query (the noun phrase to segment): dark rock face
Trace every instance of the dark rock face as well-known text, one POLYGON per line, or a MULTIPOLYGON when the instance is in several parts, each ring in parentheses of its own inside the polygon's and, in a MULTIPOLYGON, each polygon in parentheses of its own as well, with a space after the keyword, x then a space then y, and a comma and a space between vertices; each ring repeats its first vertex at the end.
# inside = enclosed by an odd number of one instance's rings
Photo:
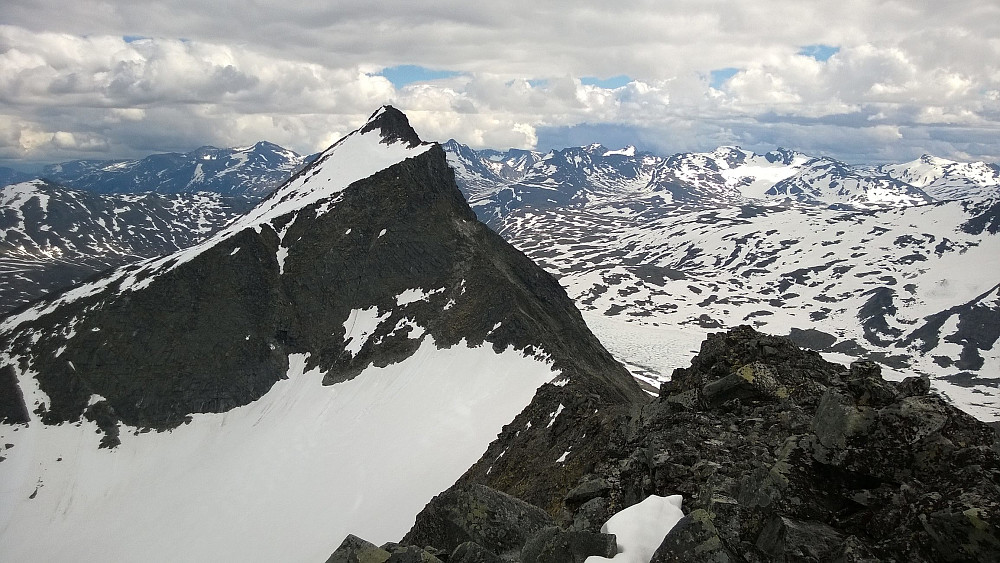
POLYGON ((448 560, 449 563, 500 563, 503 561, 500 557, 476 543, 469 541, 461 544, 453 551, 448 560))
POLYGON ((12 366, 6 366, 0 369, 0 422, 10 424, 22 424, 26 423, 30 420, 28 411, 23 399, 23 395, 17 383, 15 371, 12 366))
POLYGON ((689 368, 675 370, 672 381, 664 384, 659 401, 646 406, 622 428, 619 458, 600 463, 594 472, 618 486, 610 495, 627 506, 651 494, 683 494, 687 517, 665 539, 654 561, 996 561, 1000 555, 1000 444, 992 429, 927 392, 926 381, 913 378, 898 384, 882 380, 877 363, 857 362, 848 369, 823 361, 817 353, 799 350, 786 339, 763 335, 741 326, 727 333, 710 335, 689 368))
POLYGON ((684 562, 726 563, 740 561, 737 557, 731 553, 723 543, 713 523, 711 514, 703 509, 696 509, 681 519, 667 535, 661 545, 654 554, 650 563, 684 562))
POLYGON ((414 129, 410 125, 405 115, 391 106, 387 106, 373 114, 366 125, 361 129, 361 133, 366 133, 372 131, 378 131, 386 144, 402 142, 409 147, 416 147, 422 143, 414 129))
POLYGON ((521 563, 584 563, 588 556, 613 557, 617 552, 617 543, 614 535, 573 530, 567 531, 555 526, 551 526, 541 530, 527 541, 521 551, 520 559, 521 563))

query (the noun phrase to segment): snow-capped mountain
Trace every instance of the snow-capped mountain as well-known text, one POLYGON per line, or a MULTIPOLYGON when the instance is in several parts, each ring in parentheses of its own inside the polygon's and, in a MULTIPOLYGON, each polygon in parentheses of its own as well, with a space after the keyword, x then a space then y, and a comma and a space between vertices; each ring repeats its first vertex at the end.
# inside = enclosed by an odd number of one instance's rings
POLYGON ((919 188, 900 180, 887 176, 872 175, 855 169, 848 165, 829 158, 821 158, 808 161, 798 173, 776 183, 765 192, 765 196, 771 198, 788 198, 793 200, 832 205, 843 204, 854 206, 910 206, 928 203, 935 200, 919 188))
POLYGON ((938 184, 912 183, 892 167, 853 166, 825 157, 812 157, 785 149, 758 154, 736 147, 722 147, 708 153, 681 153, 665 157, 637 151, 633 146, 611 151, 599 145, 555 150, 540 156, 528 167, 509 177, 501 177, 490 166, 491 159, 498 158, 494 152, 478 152, 453 141, 445 146, 458 181, 475 209, 489 224, 519 208, 582 207, 626 198, 634 202, 649 200, 652 205, 674 202, 696 205, 728 205, 756 201, 785 201, 856 208, 916 205, 955 198, 944 186, 987 186, 983 194, 996 192, 996 180, 985 180, 994 166, 981 163, 973 168, 943 165, 937 169, 938 184), (923 191, 925 186, 937 196, 923 191))
MULTIPOLYGON (((382 542, 402 538, 421 507, 465 472, 522 409, 552 413, 550 425, 565 411, 595 415, 607 406, 647 400, 628 372, 598 343, 557 281, 476 220, 457 187, 441 146, 421 142, 400 112, 388 106, 375 113, 366 125, 337 142, 253 209, 196 246, 120 268, 41 301, 0 321, 0 442, 5 443, 0 470, 0 559, 13 560, 321 561, 351 532, 382 542)), ((587 468, 578 463, 557 463, 552 455, 548 477, 518 485, 527 491, 577 482, 587 468)), ((589 424, 568 431, 584 453, 609 448, 609 438, 589 424)))
POLYGON ((6 312, 52 291, 74 284, 101 270, 184 248, 198 242, 250 208, 253 200, 245 196, 225 196, 213 193, 157 194, 102 194, 68 189, 40 179, 0 188, 0 273, 0 313, 6 312))
POLYGON ((529 168, 533 166, 545 156, 536 151, 517 149, 510 149, 504 152, 488 149, 479 151, 479 156, 484 159, 484 164, 492 170, 496 175, 505 180, 514 181, 523 178, 529 168))
POLYGON ((939 200, 995 198, 1000 190, 1000 165, 981 162, 959 162, 923 154, 919 159, 906 163, 879 166, 879 171, 895 179, 919 188, 932 197, 939 200))
POLYGON ((264 195, 282 183, 311 158, 262 140, 252 146, 226 149, 205 146, 188 153, 172 153, 156 154, 137 160, 93 161, 89 160, 69 162, 45 166, 40 176, 74 188, 103 193, 120 192, 147 192, 174 193, 206 191, 228 194, 264 195))
MULTIPOLYGON (((888 383, 872 361, 837 366, 782 339, 743 326, 707 337, 694 357, 651 399, 593 335, 560 283, 479 221, 463 197, 442 146, 422 142, 399 111, 385 106, 248 212, 194 246, 106 272, 0 320, 0 560, 500 561, 631 560, 799 560, 805 552, 818 560, 986 560, 999 549, 1000 440, 992 429, 941 400, 919 376, 888 383)), ((737 317, 845 353, 867 346, 893 364, 886 342, 902 342, 902 354, 947 345, 963 371, 992 366, 998 286, 987 287, 997 259, 998 203, 985 199, 855 210, 791 199, 686 202, 638 185, 654 175, 633 150, 590 146, 540 159, 519 180, 562 170, 571 198, 513 207, 495 216, 503 232, 558 274, 577 302, 592 309, 586 317, 637 373, 658 384, 656 360, 737 317), (844 333, 817 330, 826 318, 847 324, 844 333)), ((704 169, 733 170, 750 162, 765 172, 733 174, 735 190, 774 180, 800 164, 796 154, 750 155, 724 147, 715 161, 693 157, 704 169)), ((26 232, 30 214, 55 206, 34 183, 12 193, 26 232)), ((989 386, 977 377, 966 384, 990 402, 989 386)), ((507 183, 495 168, 480 168, 507 183)))
MULTIPOLYGON (((654 387, 685 360, 707 330, 751 323, 773 333, 791 334, 804 344, 836 353, 874 357, 898 368, 909 366, 936 379, 936 385, 970 412, 987 419, 1000 418, 999 361, 995 297, 1000 261, 998 205, 1000 190, 995 164, 956 162, 928 157, 904 165, 856 166, 781 149, 760 155, 732 146, 705 153, 683 153, 663 158, 627 149, 612 151, 593 146, 549 152, 517 182, 496 182, 491 190, 479 175, 473 206, 499 233, 560 278, 601 338, 639 377, 647 377, 654 387)), ((455 170, 460 184, 469 180, 468 167, 455 170)))

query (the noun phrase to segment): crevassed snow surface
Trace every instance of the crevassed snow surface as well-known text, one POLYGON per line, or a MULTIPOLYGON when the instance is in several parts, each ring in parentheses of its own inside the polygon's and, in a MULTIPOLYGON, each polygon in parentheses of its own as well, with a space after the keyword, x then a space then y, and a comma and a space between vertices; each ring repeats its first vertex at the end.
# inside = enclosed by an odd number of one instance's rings
POLYGON ((599 563, 605 561, 613 561, 617 563, 648 563, 666 535, 684 515, 681 509, 682 495, 663 496, 651 495, 639 503, 617 513, 608 520, 601 529, 602 533, 616 534, 619 552, 612 559, 596 556, 587 557, 586 563, 599 563))
MULTIPOLYGON (((135 433, 134 429, 122 428, 122 444, 114 450, 98 450, 96 428, 91 422, 45 427, 34 418, 28 426, 0 425, 0 442, 12 444, 0 465, 0 561, 324 561, 350 532, 378 544, 402 538, 426 503, 456 480, 480 456, 502 427, 529 403, 537 387, 556 376, 549 365, 511 350, 496 355, 490 346, 473 348, 461 344, 439 351, 428 337, 408 360, 383 368, 370 367, 353 380, 324 387, 319 370, 305 371, 305 355, 292 355, 288 375, 258 401, 226 413, 194 415, 192 422, 168 432, 135 433)), ((19 378, 28 405, 46 399, 26 373, 19 378)))

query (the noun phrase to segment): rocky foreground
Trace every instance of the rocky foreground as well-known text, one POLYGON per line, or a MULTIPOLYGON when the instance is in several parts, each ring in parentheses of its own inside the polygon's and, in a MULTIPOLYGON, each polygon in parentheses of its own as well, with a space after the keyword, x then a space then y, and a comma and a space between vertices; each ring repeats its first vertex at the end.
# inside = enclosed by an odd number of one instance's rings
MULTIPOLYGON (((510 482, 515 476, 476 478, 474 467, 457 485, 431 500, 401 543, 376 546, 351 535, 328 561, 575 562, 592 555, 611 557, 617 552, 615 537, 600 531, 608 517, 653 495, 682 494, 685 517, 665 536, 652 561, 714 561, 718 562, 805 561, 843 562, 1000 561, 1000 441, 992 428, 947 403, 930 389, 927 379, 913 377, 897 383, 882 380, 878 364, 857 361, 848 368, 825 361, 816 352, 799 349, 787 339, 765 335, 745 326, 709 336, 690 367, 676 370, 655 401, 616 411, 608 431, 594 434, 609 443, 592 449, 606 453, 591 462, 578 482, 564 485, 556 502, 533 502, 548 507, 547 511, 475 481, 510 482)), ((571 448, 565 437, 580 438, 571 428, 588 425, 585 412, 575 410, 576 419, 548 428, 548 449, 571 448)), ((545 479, 545 475, 521 474, 520 480, 545 479)))

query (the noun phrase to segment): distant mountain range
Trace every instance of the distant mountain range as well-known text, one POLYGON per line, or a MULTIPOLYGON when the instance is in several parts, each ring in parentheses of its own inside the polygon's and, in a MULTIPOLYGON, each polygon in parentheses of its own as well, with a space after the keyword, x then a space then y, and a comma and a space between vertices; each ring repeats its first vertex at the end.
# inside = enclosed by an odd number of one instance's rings
POLYGON ((912 206, 937 201, 989 197, 1000 183, 1000 165, 956 162, 926 155, 909 163, 877 166, 855 166, 824 157, 812 157, 783 148, 761 155, 735 147, 722 147, 709 153, 681 153, 667 157, 641 152, 630 146, 613 151, 597 144, 538 153, 516 150, 505 153, 473 150, 452 140, 444 145, 459 182, 475 209, 490 223, 524 206, 536 209, 567 207, 579 208, 603 202, 626 199, 651 201, 659 204, 736 205, 751 201, 789 201, 821 206, 860 209, 890 206, 912 206))
MULTIPOLYGON (((546 152, 475 150, 454 140, 441 145, 458 184, 481 219, 561 279, 598 334, 638 376, 654 387, 685 359, 707 331, 745 323, 797 338, 800 343, 835 354, 872 355, 897 368, 909 365, 938 379, 952 398, 987 417, 1000 416, 998 395, 997 310, 1000 168, 996 164, 956 162, 926 155, 908 163, 873 166, 853 165, 784 149, 758 154, 735 147, 663 157, 628 147, 613 150, 597 144, 546 152), (663 346, 665 330, 670 332, 671 346, 663 346)), ((210 190, 226 194, 246 194, 242 202, 214 196, 148 198, 148 206, 131 195, 76 192, 51 183, 22 184, 5 197, 2 268, 16 274, 0 284, 0 296, 8 310, 55 288, 76 282, 100 269, 192 244, 216 230, 311 159, 265 142, 241 149, 200 149, 186 155, 157 155, 134 161, 68 163, 46 167, 50 175, 93 192, 210 190), (129 219, 112 211, 129 209, 129 219)))
POLYGON ((68 187, 100 193, 134 193, 145 192, 168 193, 213 192, 224 194, 263 196, 276 188, 315 156, 304 156, 269 142, 262 141, 247 147, 220 149, 208 145, 188 153, 168 153, 156 154, 137 160, 81 160, 48 165, 37 175, 31 175, 8 169, 0 169, 0 186, 39 178, 68 187))
POLYGON ((70 189, 41 180, 34 180, 0 188, 0 274, 0 315, 51 291, 71 285, 101 270, 191 246, 251 208, 256 199, 246 196, 229 196, 207 192, 175 194, 146 193, 106 194, 70 189))
POLYGON ((604 343, 654 388, 685 361, 708 331, 745 324, 792 337, 800 343, 836 355, 873 357, 897 369, 910 368, 935 379, 939 389, 972 412, 989 419, 1000 418, 1000 172, 997 164, 956 162, 926 155, 909 163, 878 166, 854 166, 781 149, 762 155, 727 146, 708 153, 685 153, 663 158, 626 148, 617 151, 594 145, 514 158, 525 166, 507 168, 506 178, 494 173, 496 163, 515 160, 492 152, 480 153, 450 142, 449 159, 475 210, 498 232, 560 279, 604 343))

